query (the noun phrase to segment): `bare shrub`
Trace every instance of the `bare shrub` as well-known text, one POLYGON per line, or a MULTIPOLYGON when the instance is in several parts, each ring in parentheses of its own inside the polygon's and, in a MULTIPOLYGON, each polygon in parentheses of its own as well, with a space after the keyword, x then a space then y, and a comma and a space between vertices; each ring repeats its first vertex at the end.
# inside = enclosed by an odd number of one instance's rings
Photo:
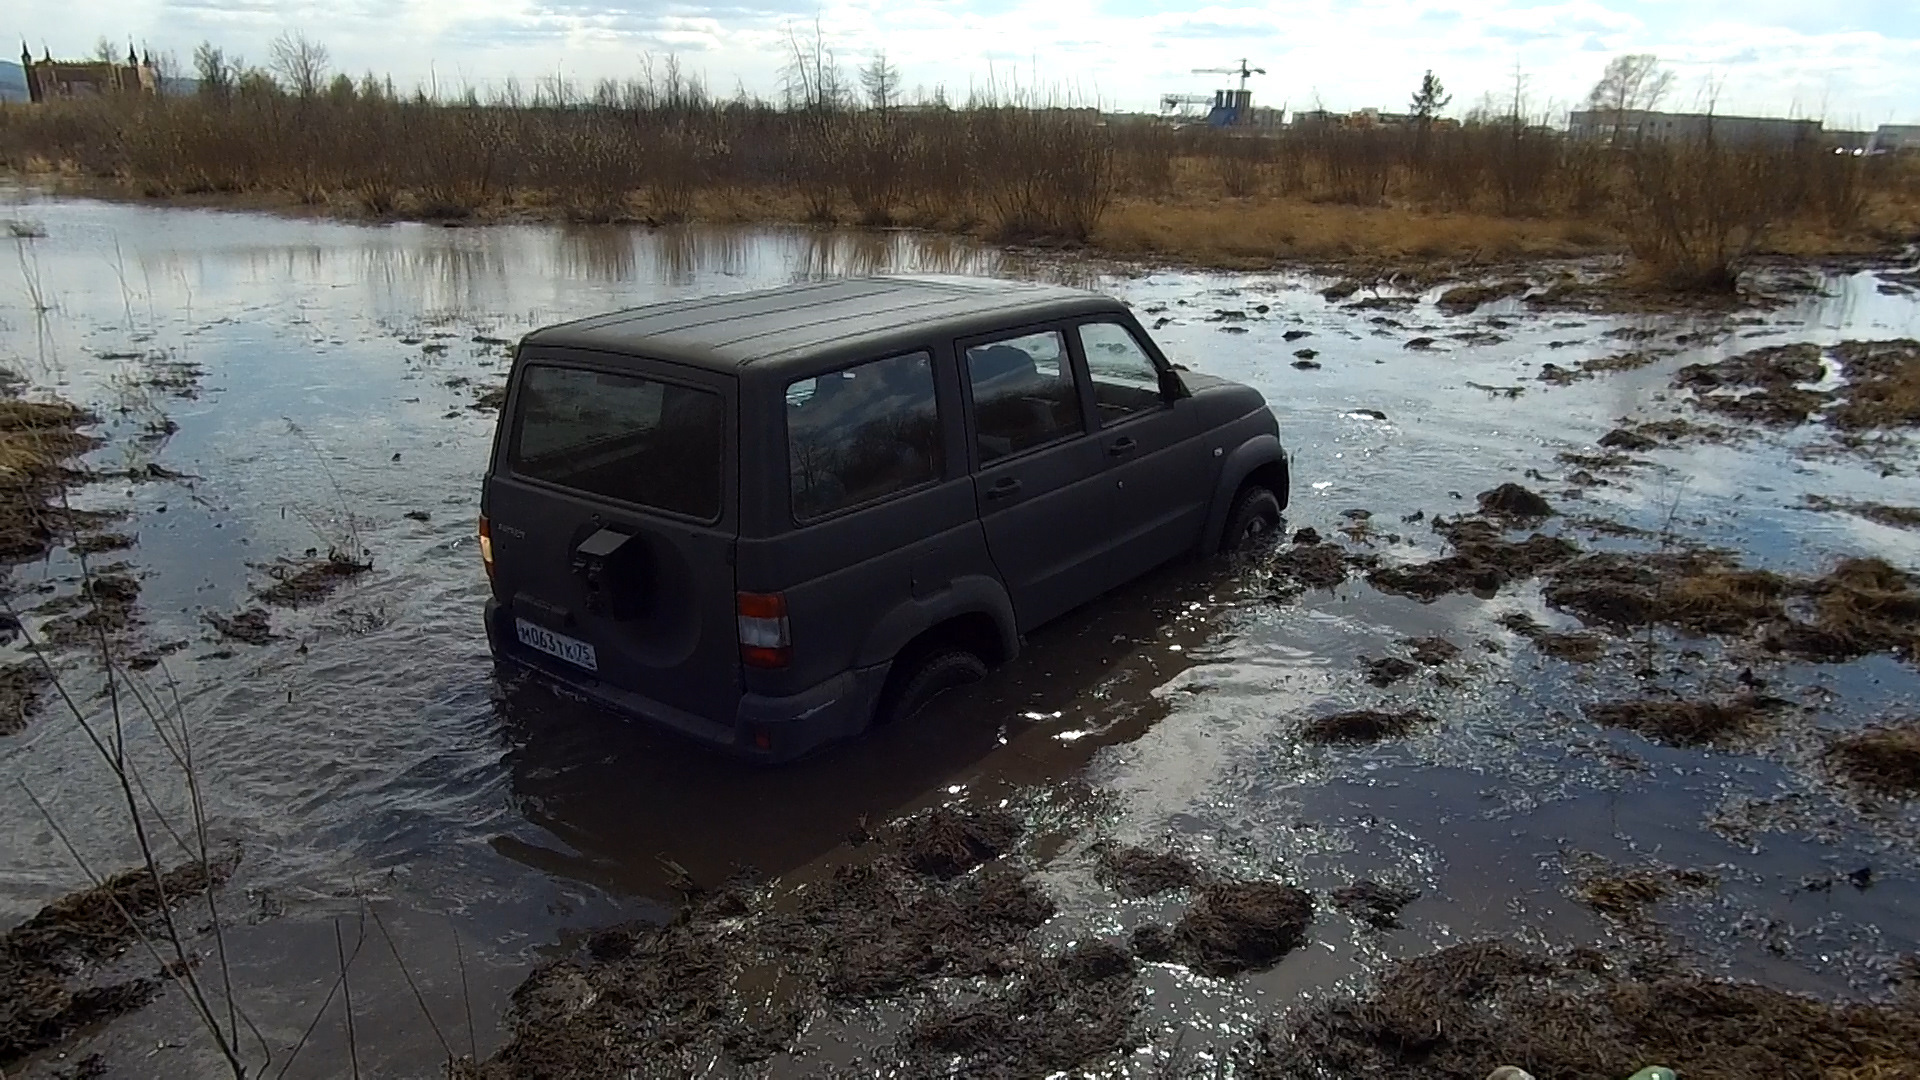
POLYGON ((1642 270, 1657 284, 1683 291, 1732 292, 1740 273, 1760 247, 1769 232, 1795 206, 1798 186, 1792 151, 1730 147, 1710 137, 1694 143, 1644 142, 1625 150, 1627 191, 1617 207, 1621 227, 1642 270))

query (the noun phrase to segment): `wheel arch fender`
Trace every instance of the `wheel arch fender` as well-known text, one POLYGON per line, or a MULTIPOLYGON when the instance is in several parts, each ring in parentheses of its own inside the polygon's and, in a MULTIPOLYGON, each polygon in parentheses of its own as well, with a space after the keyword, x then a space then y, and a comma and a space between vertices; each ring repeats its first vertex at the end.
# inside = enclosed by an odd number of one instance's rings
POLYGON ((875 622, 856 655, 856 664, 862 667, 891 661, 913 640, 941 624, 970 616, 983 617, 991 622, 1000 655, 981 658, 991 663, 1008 661, 1018 654, 1020 641, 1012 601, 1000 581, 980 575, 957 576, 948 587, 930 596, 910 599, 901 603, 875 622))
POLYGON ((1268 481, 1283 510, 1289 505, 1290 461, 1276 435, 1260 434, 1247 439, 1227 455, 1219 476, 1202 538, 1200 553, 1205 557, 1217 553, 1234 498, 1247 479, 1258 472, 1278 479, 1268 481))

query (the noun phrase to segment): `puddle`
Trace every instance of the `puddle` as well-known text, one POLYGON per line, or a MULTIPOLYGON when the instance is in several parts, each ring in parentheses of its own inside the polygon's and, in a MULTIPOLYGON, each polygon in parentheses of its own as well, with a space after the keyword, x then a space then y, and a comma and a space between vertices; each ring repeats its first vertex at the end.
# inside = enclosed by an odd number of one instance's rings
MULTIPOLYGON (((76 508, 124 513, 110 531, 132 542, 88 557, 138 586, 127 650, 166 650, 142 685, 178 680, 215 841, 240 852, 225 898, 237 989, 280 1064, 336 978, 336 925, 350 950, 361 1067, 410 1075, 500 1044, 508 995, 535 966, 603 924, 667 917, 688 885, 712 888, 747 866, 776 883, 818 880, 890 818, 948 802, 1023 807, 1031 838, 1017 854, 1058 909, 1037 934, 1058 945, 1178 922, 1191 890, 1128 896, 1101 883, 1112 843, 1180 853, 1209 876, 1284 881, 1316 899, 1301 944, 1268 970, 1213 979, 1168 962, 1144 965, 1130 1067, 1143 1075, 1176 1055, 1220 1055, 1286 1003, 1352 990, 1385 962, 1483 936, 1552 947, 1618 940, 1630 930, 1582 898, 1590 864, 1712 873, 1714 889, 1673 889, 1646 913, 1706 971, 1827 996, 1885 996, 1896 959, 1920 947, 1920 807, 1843 785, 1825 763, 1825 736, 1901 716, 1920 688, 1913 666, 1883 653, 1826 665, 1745 654, 1721 639, 1584 628, 1522 575, 1492 575, 1480 591, 1390 595, 1336 564, 1270 583, 1266 565, 1173 566, 1036 634, 1018 661, 924 717, 785 769, 750 768, 609 719, 542 686, 495 676, 479 621, 485 590, 472 530, 493 416, 473 404, 503 378, 510 341, 536 326, 613 308, 826 275, 905 270, 1038 276, 1101 288, 1130 301, 1177 363, 1259 386, 1296 461, 1287 525, 1390 568, 1450 554, 1433 521, 1478 511, 1477 495, 1518 482, 1558 511, 1539 528, 1592 551, 1711 545, 1752 568, 1812 579, 1849 554, 1920 566, 1920 534, 1831 506, 1920 506, 1910 451, 1833 449, 1822 432, 1740 429, 1736 439, 1658 441, 1582 478, 1559 454, 1599 456, 1611 430, 1697 416, 1674 373, 1764 346, 1920 336, 1920 304, 1857 272, 1759 315, 1540 316, 1509 295, 1464 313, 1437 290, 1393 304, 1328 300, 1308 276, 1112 271, 908 233, 375 226, 44 198, 13 189, 6 214, 45 226, 0 273, 0 362, 102 418, 76 508), (1733 739, 1678 746, 1596 720, 1592 706, 1666 692, 1734 699, 1744 669, 1793 708, 1764 712, 1733 739), (1368 711, 1390 718, 1377 740, 1303 739, 1314 721, 1368 711), (1405 902, 1383 920, 1333 898, 1366 880, 1405 902), (312 590, 275 588, 335 556, 357 567, 312 590), (1546 641, 1588 632, 1578 662, 1544 654, 1546 641), (397 952, 442 1031, 424 1030, 397 952)), ((103 769, 74 721, 48 705, 0 753, 97 869, 134 865, 103 769)), ((20 786, 6 784, 0 920, 11 926, 85 881, 20 786)), ((217 1066, 175 994, 66 1045, 140 1072, 196 1073, 217 1066)), ((853 1059, 914 1023, 897 1015, 870 1024, 828 1017, 765 1068, 786 1076, 853 1059)), ((78 593, 76 555, 60 549, 11 571, 16 606, 31 608, 78 593)), ((337 1011, 315 1029, 288 1076, 334 1075, 347 1050, 337 1011)), ((136 725, 129 753, 156 778, 166 775, 163 750, 136 725)), ((62 679, 98 686, 83 650, 68 650, 62 679)))

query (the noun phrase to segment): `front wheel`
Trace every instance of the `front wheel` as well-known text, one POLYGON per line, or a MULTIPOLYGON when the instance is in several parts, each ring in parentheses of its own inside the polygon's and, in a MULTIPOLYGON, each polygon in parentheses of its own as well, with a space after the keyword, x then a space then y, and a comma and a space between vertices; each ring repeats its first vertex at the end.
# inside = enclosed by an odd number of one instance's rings
POLYGON ((921 711, 936 698, 949 690, 979 681, 987 675, 987 666, 979 656, 966 649, 952 648, 930 653, 910 663, 883 698, 877 713, 877 721, 883 724, 906 719, 921 711))
POLYGON ((1247 551, 1270 540, 1280 524, 1281 510, 1279 501, 1272 491, 1258 484, 1251 484, 1240 491, 1229 514, 1221 545, 1221 552, 1230 554, 1247 551))

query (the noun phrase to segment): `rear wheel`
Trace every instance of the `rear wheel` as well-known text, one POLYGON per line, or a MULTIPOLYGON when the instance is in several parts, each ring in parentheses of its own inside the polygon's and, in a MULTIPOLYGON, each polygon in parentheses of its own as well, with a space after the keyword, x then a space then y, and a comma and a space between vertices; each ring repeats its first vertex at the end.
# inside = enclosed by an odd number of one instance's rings
POLYGON ((949 647, 926 653, 917 658, 902 658, 905 668, 897 668, 877 711, 876 720, 884 724, 906 719, 922 710, 937 697, 949 690, 981 680, 987 673, 987 664, 972 651, 963 648, 949 647))
POLYGON ((1222 538, 1221 552, 1231 554, 1246 551, 1270 540, 1280 524, 1281 510, 1279 501, 1272 491, 1258 484, 1249 484, 1238 493, 1229 515, 1222 538))

